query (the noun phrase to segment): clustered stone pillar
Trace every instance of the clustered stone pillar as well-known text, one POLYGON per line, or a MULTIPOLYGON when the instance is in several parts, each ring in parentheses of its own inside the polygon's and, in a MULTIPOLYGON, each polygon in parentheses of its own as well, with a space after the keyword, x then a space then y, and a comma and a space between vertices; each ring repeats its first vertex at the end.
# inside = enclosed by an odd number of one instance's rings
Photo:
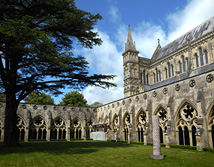
POLYGON ((160 141, 160 133, 159 120, 159 116, 155 115, 153 115, 152 118, 152 123, 153 139, 153 154, 150 155, 150 158, 157 159, 164 159, 164 155, 161 154, 160 141))

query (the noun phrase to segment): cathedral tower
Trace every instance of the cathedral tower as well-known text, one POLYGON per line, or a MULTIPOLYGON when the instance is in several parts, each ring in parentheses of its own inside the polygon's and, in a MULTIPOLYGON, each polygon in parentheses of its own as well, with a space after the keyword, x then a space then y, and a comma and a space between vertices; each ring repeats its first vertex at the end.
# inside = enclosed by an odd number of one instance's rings
POLYGON ((125 52, 121 55, 123 55, 123 61, 124 79, 124 96, 127 97, 139 93, 140 86, 139 71, 139 62, 138 51, 136 51, 135 44, 132 39, 131 31, 129 26, 127 42, 125 45, 125 52))

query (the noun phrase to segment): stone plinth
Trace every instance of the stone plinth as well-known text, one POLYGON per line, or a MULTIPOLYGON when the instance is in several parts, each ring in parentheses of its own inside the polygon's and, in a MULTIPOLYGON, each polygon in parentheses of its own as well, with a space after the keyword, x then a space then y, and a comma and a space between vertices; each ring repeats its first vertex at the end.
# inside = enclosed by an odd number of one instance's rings
POLYGON ((153 115, 152 118, 152 129, 153 133, 152 131, 153 135, 153 154, 150 155, 150 158, 157 159, 164 159, 164 155, 161 155, 160 139, 160 133, 159 120, 159 116, 155 115, 153 115))

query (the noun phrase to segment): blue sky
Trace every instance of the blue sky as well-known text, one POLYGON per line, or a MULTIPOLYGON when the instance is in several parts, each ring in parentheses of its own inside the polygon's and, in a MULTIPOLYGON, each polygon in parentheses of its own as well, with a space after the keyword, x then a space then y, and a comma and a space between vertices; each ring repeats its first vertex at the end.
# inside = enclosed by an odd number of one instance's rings
MULTIPOLYGON (((75 53, 86 57, 86 58, 89 63, 90 73, 113 74, 118 76, 112 82, 117 83, 118 87, 107 89, 103 89, 95 87, 87 87, 82 92, 89 104, 98 101, 104 104, 118 99, 123 98, 123 72, 122 55, 127 38, 128 30, 128 26, 130 23, 133 39, 136 44, 136 49, 140 52, 140 56, 151 58, 154 51, 155 51, 157 44, 157 39, 159 38, 162 47, 184 34, 205 21, 214 16, 214 0, 76 0, 76 6, 80 9, 90 12, 93 14, 101 13, 103 19, 99 21, 95 28, 103 42, 101 46, 96 46, 92 49, 87 49, 79 47, 74 50, 75 53)), ((64 95, 55 98, 56 105, 64 95)), ((71 91, 68 88, 64 93, 71 91)))

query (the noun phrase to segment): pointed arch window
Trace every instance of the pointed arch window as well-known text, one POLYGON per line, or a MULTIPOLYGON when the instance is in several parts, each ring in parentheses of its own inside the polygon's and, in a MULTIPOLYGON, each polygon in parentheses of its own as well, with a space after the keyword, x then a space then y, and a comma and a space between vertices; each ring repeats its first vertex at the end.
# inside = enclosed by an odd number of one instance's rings
POLYGON ((196 67, 199 67, 199 57, 196 52, 195 57, 196 63, 196 67))
POLYGON ((166 80, 168 77, 167 72, 167 68, 165 68, 165 70, 166 80))
POLYGON ((186 58, 186 67, 188 68, 186 68, 188 71, 189 62, 188 58, 186 58))
POLYGON ((158 83, 158 71, 156 67, 156 80, 158 83))
POLYGON ((155 84, 156 82, 156 77, 155 73, 153 73, 154 81, 155 84))
POLYGON ((179 64, 180 73, 182 73, 182 64, 180 61, 178 62, 179 64))
POLYGON ((161 71, 159 69, 159 79, 161 82, 161 71))
POLYGON ((200 65, 203 66, 204 64, 204 59, 203 55, 202 50, 203 49, 199 48, 199 52, 200 60, 200 65))
POLYGON ((169 79, 171 77, 170 64, 171 63, 168 63, 168 67, 169 79))
POLYGON ((143 83, 143 75, 144 74, 140 73, 140 83, 143 83))
POLYGON ((174 76, 174 66, 172 65, 171 64, 172 76, 174 76))
POLYGON ((186 72, 186 64, 184 56, 182 56, 183 69, 183 72, 186 72))
POLYGON ((205 63, 208 64, 209 62, 208 57, 208 53, 205 49, 204 53, 205 55, 205 63))
POLYGON ((149 75, 147 74, 146 76, 147 80, 147 84, 149 84, 149 75))
POLYGON ((143 83, 146 84, 146 78, 145 69, 143 72, 143 83))

